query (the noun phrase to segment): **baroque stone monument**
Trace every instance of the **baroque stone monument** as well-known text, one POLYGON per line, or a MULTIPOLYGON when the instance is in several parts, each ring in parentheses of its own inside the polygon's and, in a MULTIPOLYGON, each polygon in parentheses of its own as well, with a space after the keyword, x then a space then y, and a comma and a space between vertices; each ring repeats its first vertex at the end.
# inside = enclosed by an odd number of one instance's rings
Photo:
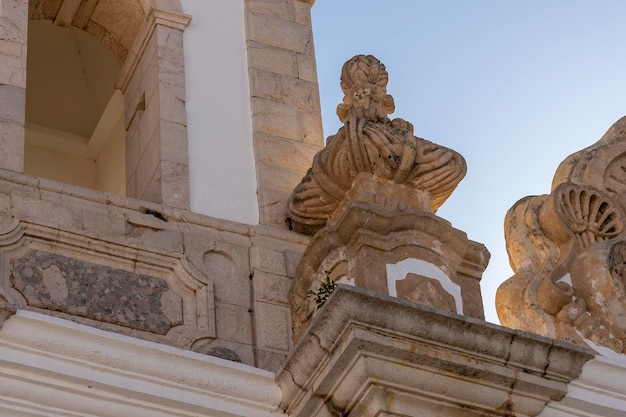
POLYGON ((393 97, 386 92, 388 74, 383 64, 371 55, 357 55, 344 64, 341 75, 341 87, 344 93, 343 103, 338 106, 337 113, 344 126, 334 135, 328 138, 326 147, 315 155, 312 166, 289 198, 290 224, 295 231, 314 235, 299 264, 290 295, 295 340, 309 322, 316 306, 307 295, 328 278, 456 313, 482 318, 483 312, 479 282, 490 255, 483 245, 469 240, 466 235, 435 214, 465 175, 466 165, 462 156, 452 150, 415 136, 412 124, 399 118, 391 120, 387 116, 394 111, 393 97))
POLYGON ((505 234, 510 261, 515 274, 499 288, 496 301, 499 318, 504 325, 595 348, 604 347, 623 354, 626 341, 626 232, 624 226, 626 203, 626 118, 622 118, 614 124, 598 142, 566 158, 556 170, 550 195, 524 197, 510 209, 505 220, 505 234))

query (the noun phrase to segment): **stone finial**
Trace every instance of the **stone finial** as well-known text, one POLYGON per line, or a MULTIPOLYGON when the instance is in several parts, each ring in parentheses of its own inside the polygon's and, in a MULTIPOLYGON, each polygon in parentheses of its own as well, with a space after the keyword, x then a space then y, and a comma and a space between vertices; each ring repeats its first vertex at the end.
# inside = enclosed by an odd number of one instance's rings
POLYGON ((510 261, 515 274, 498 288, 496 304, 500 321, 505 325, 592 347, 601 346, 623 354, 626 342, 626 230, 624 226, 626 207, 626 118, 622 118, 595 144, 568 157, 558 168, 554 178, 551 194, 527 197, 516 203, 508 212, 505 221, 505 234, 510 261))
POLYGON ((489 253, 483 245, 469 240, 465 234, 434 214, 456 187, 466 172, 465 160, 458 153, 415 136, 411 124, 401 119, 390 120, 387 115, 394 110, 393 98, 386 91, 388 76, 385 66, 372 56, 359 55, 347 61, 342 70, 341 85, 345 95, 336 112, 345 125, 335 135, 328 138, 326 147, 314 157, 313 165, 289 199, 291 222, 294 230, 314 235, 299 263, 290 293, 294 339, 298 338, 312 318, 316 305, 308 295, 319 290, 320 282, 334 281, 348 284, 448 311, 482 319, 483 311, 479 282, 489 259, 489 253))
POLYGON ((366 173, 377 178, 408 186, 429 195, 429 205, 423 208, 435 212, 451 194, 466 173, 466 164, 462 156, 451 150, 414 136, 412 124, 399 118, 389 120, 388 115, 394 111, 394 100, 386 91, 388 75, 384 65, 373 56, 358 55, 346 62, 342 68, 341 87, 345 95, 342 103, 337 107, 337 113, 344 125, 335 135, 329 137, 325 148, 314 157, 313 166, 295 189, 289 200, 290 221, 293 229, 300 232, 313 234, 326 225, 328 219, 334 213, 359 174, 366 173))

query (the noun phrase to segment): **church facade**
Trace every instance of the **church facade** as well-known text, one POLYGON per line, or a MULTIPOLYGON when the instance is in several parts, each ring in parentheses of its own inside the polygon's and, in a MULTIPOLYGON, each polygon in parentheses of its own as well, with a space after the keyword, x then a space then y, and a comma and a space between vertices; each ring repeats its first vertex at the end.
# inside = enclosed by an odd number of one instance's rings
MULTIPOLYGON (((466 173, 465 161, 460 154, 414 135, 411 122, 387 117, 394 111, 393 97, 386 91, 388 71, 375 57, 358 55, 337 70, 345 96, 337 111, 344 126, 324 143, 310 14, 313 0, 0 0, 0 416, 424 416, 620 416, 626 413, 626 357, 623 352, 624 287, 617 253, 622 239, 620 187, 599 180, 601 170, 620 173, 617 158, 596 158, 589 174, 571 175, 555 186, 557 209, 547 201, 536 222, 510 223, 511 242, 522 242, 533 224, 539 224, 548 244, 516 243, 519 248, 550 247, 538 256, 530 248, 517 253, 520 269, 501 289, 498 301, 506 328, 484 322, 479 281, 490 257, 488 250, 435 214, 466 173), (606 202, 585 230, 566 224, 571 191, 588 190, 576 202, 606 202), (586 281, 615 297, 605 310, 595 305, 586 281), (598 277, 583 267, 587 255, 604 268, 598 277)), ((597 145, 605 155, 622 155, 620 126, 597 145)), ((595 148, 573 162, 593 160, 595 148)))

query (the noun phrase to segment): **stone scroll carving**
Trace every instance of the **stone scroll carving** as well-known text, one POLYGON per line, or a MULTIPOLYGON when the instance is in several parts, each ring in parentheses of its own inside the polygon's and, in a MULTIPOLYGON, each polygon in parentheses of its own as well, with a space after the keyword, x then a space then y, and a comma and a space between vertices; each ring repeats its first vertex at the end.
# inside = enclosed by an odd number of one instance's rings
POLYGON ((325 148, 316 155, 311 168, 289 198, 290 221, 293 229, 300 232, 313 234, 325 226, 328 219, 337 208, 359 174, 368 173, 380 179, 387 180, 429 193, 432 197, 429 208, 435 212, 451 194, 466 173, 466 164, 461 155, 449 149, 414 136, 412 124, 399 118, 391 120, 387 117, 395 110, 393 97, 386 92, 388 74, 384 65, 372 55, 357 55, 344 64, 341 75, 341 87, 344 93, 343 103, 338 105, 337 114, 344 125, 335 135, 329 137, 325 148))
POLYGON ((337 113, 344 125, 335 135, 328 138, 326 147, 315 156, 311 168, 292 194, 289 201, 290 221, 294 230, 313 235, 298 265, 289 296, 291 305, 294 341, 298 339, 313 317, 317 306, 309 295, 328 279, 455 313, 480 318, 484 317, 479 282, 489 259, 489 253, 483 245, 469 240, 466 235, 435 214, 465 175, 467 166, 461 155, 451 150, 415 136, 412 124, 401 119, 389 120, 388 115, 394 111, 394 100, 386 91, 388 76, 385 66, 372 56, 358 55, 346 62, 341 72, 341 87, 344 93, 343 103, 338 106, 337 113))
POLYGON ((595 144, 568 157, 559 167, 554 178, 551 195, 525 197, 509 210, 505 220, 505 234, 509 256, 515 274, 499 288, 496 301, 499 319, 505 325, 596 348, 607 348, 623 354, 626 342, 626 229, 624 225, 626 206, 626 118, 622 118, 595 144))

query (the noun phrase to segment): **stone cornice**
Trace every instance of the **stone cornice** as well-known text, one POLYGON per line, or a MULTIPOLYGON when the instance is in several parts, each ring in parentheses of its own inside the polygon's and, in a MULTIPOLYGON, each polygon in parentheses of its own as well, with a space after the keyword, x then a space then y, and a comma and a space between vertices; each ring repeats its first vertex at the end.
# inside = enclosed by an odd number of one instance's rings
POLYGON ((374 416, 385 412, 400 416, 429 415, 437 410, 446 409, 455 416, 475 415, 479 413, 499 415, 514 410, 517 415, 537 415, 549 401, 561 399, 567 393, 567 384, 579 375, 585 362, 593 357, 593 352, 576 346, 429 308, 355 288, 339 286, 317 315, 278 377, 283 393, 283 408, 292 416, 315 416, 355 414, 361 416, 374 416))
POLYGON ((266 417, 282 415, 277 409, 281 398, 280 391, 271 373, 247 366, 174 348, 102 331, 60 319, 26 311, 20 311, 5 322, 0 332, 0 383, 1 389, 0 415, 11 415, 16 408, 29 415, 86 415, 93 416, 126 415, 138 417, 153 417, 205 415, 234 416, 261 416, 266 417))

